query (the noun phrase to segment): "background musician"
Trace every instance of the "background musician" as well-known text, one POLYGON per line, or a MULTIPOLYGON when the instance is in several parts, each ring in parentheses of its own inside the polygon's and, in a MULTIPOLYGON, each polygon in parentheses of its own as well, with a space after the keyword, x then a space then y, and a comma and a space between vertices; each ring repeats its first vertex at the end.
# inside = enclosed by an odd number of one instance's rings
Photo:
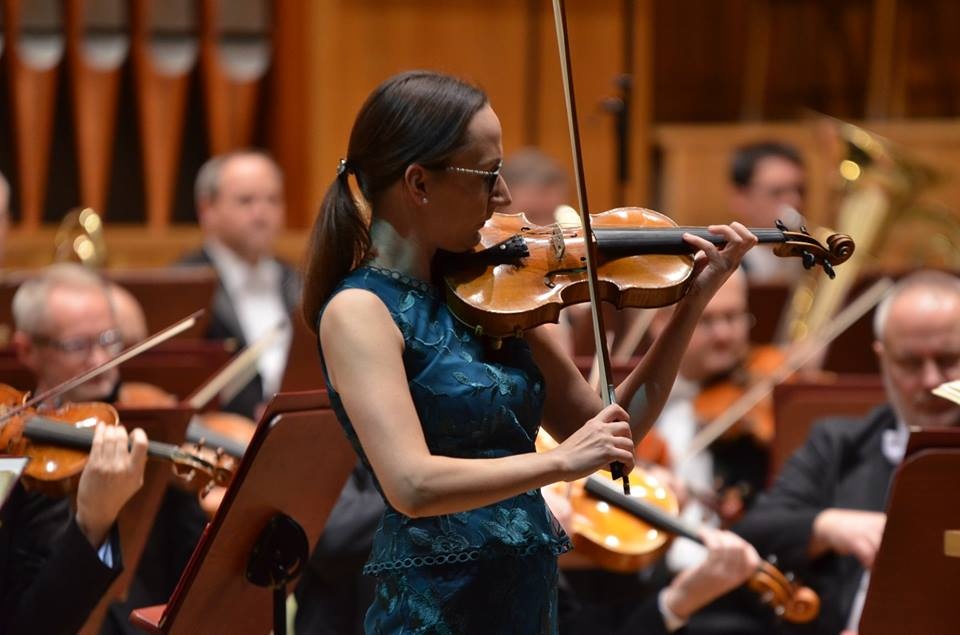
MULTIPOLYGON (((750 227, 773 227, 777 220, 781 220, 792 230, 796 230, 802 224, 806 190, 806 173, 802 158, 798 150, 789 144, 773 141, 765 141, 741 146, 731 156, 729 178, 731 189, 730 208, 737 218, 750 227)), ((770 246, 761 246, 748 253, 744 260, 744 266, 752 282, 774 282, 795 280, 803 270, 795 264, 774 255, 770 246)))
MULTIPOLYGON (((36 377, 36 390, 44 390, 102 363, 120 351, 123 346, 108 283, 93 271, 75 263, 61 263, 48 267, 22 284, 14 296, 13 309, 16 330, 13 340, 20 359, 36 377)), ((165 495, 130 589, 129 601, 137 606, 164 601, 169 597, 207 521, 194 495, 171 486, 165 495)), ((115 404, 122 389, 118 370, 114 368, 64 394, 62 401, 102 401, 115 404)), ((129 607, 118 608, 114 606, 104 626, 105 632, 134 632, 128 623, 129 607)))
POLYGON ((282 321, 288 325, 258 359, 258 374, 222 409, 254 418, 259 405, 279 390, 286 363, 292 330, 289 326, 290 315, 298 303, 301 287, 300 276, 295 270, 275 257, 275 242, 284 223, 285 208, 282 172, 272 158, 258 150, 243 150, 210 158, 198 172, 195 183, 195 199, 198 218, 204 237, 203 249, 183 257, 181 265, 212 265, 218 273, 220 284, 214 295, 211 319, 206 335, 207 339, 234 339, 240 348, 256 341, 282 321))
MULTIPOLYGON (((109 530, 125 502, 138 490, 142 482, 146 453, 146 438, 141 430, 134 430, 129 451, 127 433, 120 426, 98 429, 78 490, 76 516, 71 515, 66 500, 54 500, 38 493, 15 490, 4 511, 0 529, 4 551, 2 584, 8 632, 76 632, 118 573, 122 565, 116 532, 107 541, 109 530), (53 611, 41 609, 54 595, 64 610, 53 611)), ((36 377, 36 391, 46 390, 107 360, 122 348, 106 284, 98 275, 77 264, 64 263, 51 266, 24 282, 15 293, 12 309, 16 328, 13 340, 19 359, 36 377)), ((115 368, 63 394, 61 401, 113 401, 120 381, 115 368)))
POLYGON ((949 273, 919 272, 901 280, 876 309, 874 349, 878 357, 888 403, 859 420, 833 419, 817 424, 804 445, 788 461, 771 489, 763 494, 735 530, 761 550, 777 554, 781 563, 796 570, 820 595, 823 603, 818 620, 797 632, 835 633, 858 626, 871 568, 883 534, 887 493, 894 470, 903 457, 911 427, 952 427, 960 424, 960 411, 953 404, 931 394, 931 390, 943 382, 960 379, 960 279, 949 273))

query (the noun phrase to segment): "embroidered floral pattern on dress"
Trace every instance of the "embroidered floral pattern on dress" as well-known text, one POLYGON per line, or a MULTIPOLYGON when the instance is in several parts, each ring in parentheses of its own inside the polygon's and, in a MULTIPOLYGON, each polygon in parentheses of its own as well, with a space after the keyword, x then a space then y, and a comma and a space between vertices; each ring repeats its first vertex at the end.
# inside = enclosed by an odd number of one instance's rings
MULTIPOLYGON (((458 457, 495 458, 533 451, 544 400, 543 378, 525 341, 514 339, 505 341, 501 350, 493 354, 472 332, 457 321, 448 310, 437 288, 394 271, 366 266, 353 271, 338 287, 365 289, 380 297, 404 338, 403 361, 411 393, 429 449, 434 454, 458 457)), ((476 567, 486 560, 515 563, 527 559, 554 563, 556 555, 570 549, 570 542, 544 504, 540 491, 534 490, 479 509, 442 516, 410 518, 388 506, 374 539, 371 556, 364 571, 380 577, 379 597, 371 612, 390 611, 399 594, 405 598, 405 614, 428 630, 404 626, 403 633, 466 632, 462 630, 445 631, 435 619, 432 591, 404 587, 419 579, 423 567, 476 567)), ((331 404, 355 450, 366 464, 367 460, 339 397, 327 381, 331 404)), ((549 574, 538 583, 547 583, 549 574)))

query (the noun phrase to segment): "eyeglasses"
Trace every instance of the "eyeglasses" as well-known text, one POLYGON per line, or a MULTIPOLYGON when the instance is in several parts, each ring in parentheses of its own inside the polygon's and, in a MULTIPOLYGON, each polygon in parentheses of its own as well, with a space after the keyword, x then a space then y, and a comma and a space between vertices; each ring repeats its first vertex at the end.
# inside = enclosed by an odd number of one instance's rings
POLYGON ((79 337, 64 339, 51 338, 44 336, 34 336, 33 339, 38 345, 53 348, 66 355, 81 357, 88 357, 95 347, 99 347, 111 355, 118 353, 122 349, 123 343, 119 331, 115 329, 111 329, 92 337, 79 337))
POLYGON ((498 163, 496 168, 492 171, 452 166, 445 167, 445 171, 483 176, 488 191, 492 192, 500 176, 501 170, 503 166, 502 158, 498 163))

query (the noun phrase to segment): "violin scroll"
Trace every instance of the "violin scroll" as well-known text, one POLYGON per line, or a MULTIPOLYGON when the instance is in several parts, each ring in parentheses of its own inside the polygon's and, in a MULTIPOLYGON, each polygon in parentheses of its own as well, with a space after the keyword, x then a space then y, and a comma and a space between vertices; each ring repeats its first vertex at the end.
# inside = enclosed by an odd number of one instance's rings
POLYGON ((214 486, 227 487, 232 479, 235 468, 235 459, 219 447, 214 449, 206 446, 202 441, 196 444, 185 444, 170 451, 169 459, 174 474, 188 485, 195 486, 200 492, 202 496, 206 496, 214 486))
POLYGON ((816 618, 820 609, 820 601, 818 595, 808 587, 798 585, 794 580, 792 574, 783 574, 771 561, 763 561, 749 581, 748 586, 759 594, 762 600, 771 606, 776 615, 792 623, 806 623, 816 618))
POLYGON ((827 237, 825 246, 817 240, 803 227, 798 231, 789 231, 779 220, 776 227, 783 233, 784 241, 774 248, 774 253, 781 257, 800 257, 805 268, 809 269, 819 264, 832 280, 835 276, 834 267, 848 260, 854 252, 855 244, 852 238, 848 235, 835 233, 827 237))

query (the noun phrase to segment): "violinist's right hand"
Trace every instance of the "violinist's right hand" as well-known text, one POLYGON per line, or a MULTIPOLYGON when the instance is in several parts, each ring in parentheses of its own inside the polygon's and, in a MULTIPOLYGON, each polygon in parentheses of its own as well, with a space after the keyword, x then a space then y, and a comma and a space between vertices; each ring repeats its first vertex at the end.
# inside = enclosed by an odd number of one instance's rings
POLYGON ((707 558, 699 564, 683 571, 674 578, 670 585, 663 590, 661 600, 664 607, 672 614, 685 621, 694 613, 717 598, 744 583, 757 569, 760 564, 760 559, 754 547, 732 532, 706 528, 700 534, 707 551, 707 558))
POLYGON ((88 460, 81 475, 77 495, 76 521, 81 530, 95 549, 103 543, 123 506, 142 486, 147 454, 147 437, 142 429, 135 429, 129 436, 122 426, 110 426, 99 424, 95 432, 88 460))
POLYGON ((629 414, 617 404, 611 404, 602 410, 572 434, 552 452, 559 453, 563 480, 570 481, 584 477, 603 467, 615 462, 623 463, 626 474, 634 468, 634 445, 629 424, 629 414))

